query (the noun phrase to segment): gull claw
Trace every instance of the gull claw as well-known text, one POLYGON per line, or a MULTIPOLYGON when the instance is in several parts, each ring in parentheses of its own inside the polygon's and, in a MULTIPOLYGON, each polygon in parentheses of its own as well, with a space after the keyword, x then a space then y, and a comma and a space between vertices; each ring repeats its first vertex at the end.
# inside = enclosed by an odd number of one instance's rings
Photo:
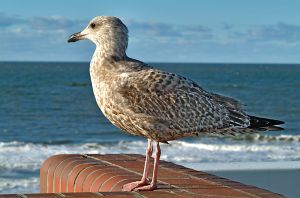
POLYGON ((134 191, 151 191, 157 189, 157 185, 153 184, 148 184, 150 185, 147 185, 135 188, 134 191))
POLYGON ((135 189, 141 187, 149 185, 149 184, 148 180, 144 181, 139 181, 133 182, 123 185, 122 191, 130 192, 131 191, 135 191, 135 189))

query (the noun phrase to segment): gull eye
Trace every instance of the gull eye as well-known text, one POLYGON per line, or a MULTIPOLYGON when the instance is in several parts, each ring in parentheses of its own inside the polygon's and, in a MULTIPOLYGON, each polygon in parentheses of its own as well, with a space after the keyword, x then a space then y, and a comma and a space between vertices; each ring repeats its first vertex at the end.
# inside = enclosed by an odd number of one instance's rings
POLYGON ((90 26, 93 30, 94 29, 96 25, 95 23, 91 23, 90 26))

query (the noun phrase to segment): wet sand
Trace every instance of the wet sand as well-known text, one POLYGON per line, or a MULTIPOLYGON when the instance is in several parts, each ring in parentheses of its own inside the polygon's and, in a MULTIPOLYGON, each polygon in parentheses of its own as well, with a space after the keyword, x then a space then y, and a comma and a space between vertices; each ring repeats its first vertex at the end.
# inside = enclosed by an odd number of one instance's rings
POLYGON ((207 172, 218 176, 223 177, 249 185, 251 185, 272 191, 273 192, 281 194, 289 198, 300 198, 300 161, 287 161, 285 162, 253 162, 231 163, 205 163, 185 164, 185 165, 195 169, 207 172))
POLYGON ((210 173, 246 184, 252 185, 278 193, 290 198, 300 198, 300 169, 292 169, 290 170, 248 170, 240 171, 242 170, 234 171, 214 171, 210 172, 210 173))

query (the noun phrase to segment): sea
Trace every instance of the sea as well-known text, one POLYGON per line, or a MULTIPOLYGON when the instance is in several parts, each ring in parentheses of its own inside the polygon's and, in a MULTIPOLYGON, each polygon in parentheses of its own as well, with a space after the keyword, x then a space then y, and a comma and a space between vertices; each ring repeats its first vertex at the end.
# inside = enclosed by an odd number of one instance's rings
MULTIPOLYGON (((121 153, 132 153, 145 154, 146 140, 142 138, 128 135, 114 126, 103 116, 94 99, 89 74, 89 62, 0 62, 0 193, 18 193, 39 192, 39 169, 42 162, 52 155, 67 153, 88 153, 92 154, 121 153)), ((283 131, 267 132, 259 134, 233 137, 200 137, 180 139, 166 144, 162 144, 162 159, 190 167, 195 167, 201 170, 221 170, 234 167, 248 169, 252 167, 272 168, 272 164, 283 168, 300 161, 300 64, 254 64, 192 63, 149 63, 154 67, 185 76, 193 80, 207 90, 238 99, 243 105, 248 114, 281 120, 285 122, 283 131)))

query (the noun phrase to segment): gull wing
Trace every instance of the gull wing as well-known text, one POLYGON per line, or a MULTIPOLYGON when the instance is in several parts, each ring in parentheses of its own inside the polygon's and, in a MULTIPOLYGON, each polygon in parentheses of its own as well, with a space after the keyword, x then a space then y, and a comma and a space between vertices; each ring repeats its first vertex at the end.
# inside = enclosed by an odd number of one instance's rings
POLYGON ((194 82, 184 77, 174 74, 150 68, 143 70, 127 73, 125 82, 118 92, 122 95, 125 104, 121 105, 134 116, 147 117, 147 121, 150 127, 145 129, 150 131, 157 130, 167 131, 177 133, 173 136, 188 136, 194 134, 209 132, 213 132, 218 133, 218 129, 224 133, 224 130, 219 129, 238 128, 244 128, 250 125, 249 117, 243 111, 239 102, 231 98, 208 92, 204 90, 194 82))

